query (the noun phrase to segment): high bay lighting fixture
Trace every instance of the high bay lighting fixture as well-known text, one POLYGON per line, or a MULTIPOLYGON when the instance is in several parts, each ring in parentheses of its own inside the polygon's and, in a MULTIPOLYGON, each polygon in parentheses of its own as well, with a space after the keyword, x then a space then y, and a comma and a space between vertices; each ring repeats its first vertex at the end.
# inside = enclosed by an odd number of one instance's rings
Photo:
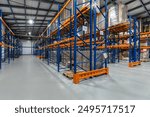
POLYGON ((30 35, 31 35, 31 32, 27 33, 30 35))
POLYGON ((28 23, 32 25, 34 22, 31 18, 29 21, 28 19, 28 23))

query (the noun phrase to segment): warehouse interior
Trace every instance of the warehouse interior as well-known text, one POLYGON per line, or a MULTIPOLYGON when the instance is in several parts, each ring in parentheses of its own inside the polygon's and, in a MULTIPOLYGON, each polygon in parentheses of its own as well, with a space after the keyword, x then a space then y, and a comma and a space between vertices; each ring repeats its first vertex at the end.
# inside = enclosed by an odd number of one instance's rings
POLYGON ((0 0, 0 99, 3 100, 146 100, 150 99, 150 17, 150 0, 0 0))

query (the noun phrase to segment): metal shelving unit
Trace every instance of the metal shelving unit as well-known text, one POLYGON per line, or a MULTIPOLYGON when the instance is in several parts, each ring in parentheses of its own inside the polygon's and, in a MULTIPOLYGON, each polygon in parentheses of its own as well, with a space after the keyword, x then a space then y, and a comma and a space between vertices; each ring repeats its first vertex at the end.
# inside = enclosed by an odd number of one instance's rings
MULTIPOLYGON (((134 66, 139 65, 141 64, 140 59, 140 52, 141 48, 140 43, 140 28, 139 21, 135 18, 131 18, 133 17, 129 16, 129 20, 128 22, 120 23, 116 25, 109 27, 109 34, 112 36, 109 36, 108 47, 109 62, 116 63, 116 61, 117 59, 119 63, 120 61, 119 54, 121 50, 129 51, 129 67, 133 67, 134 66), (128 43, 124 43, 125 40, 128 40, 128 43), (122 33, 124 34, 121 34, 122 33)), ((101 46, 98 48, 103 49, 104 49, 104 46, 101 46)))
MULTIPOLYGON (((76 0, 74 0, 74 15, 71 14, 73 12, 69 9, 66 9, 70 11, 70 18, 66 19, 62 24, 60 18, 60 14, 57 18, 57 29, 53 31, 48 28, 48 35, 46 38, 50 40, 47 44, 43 38, 43 41, 39 41, 38 44, 40 46, 35 46, 37 51, 42 51, 46 49, 50 50, 49 51, 48 57, 43 58, 47 58, 48 64, 52 62, 49 61, 57 59, 56 63, 57 65, 57 69, 58 73, 61 69, 65 69, 61 66, 63 66, 62 61, 62 56, 67 50, 69 53, 69 69, 73 71, 73 80, 75 84, 77 84, 83 79, 100 75, 104 74, 108 74, 107 62, 107 58, 103 59, 102 61, 102 65, 101 69, 96 67, 97 62, 98 64, 98 60, 93 62, 93 59, 96 60, 99 56, 96 55, 93 57, 93 51, 94 53, 98 50, 95 47, 93 50, 93 46, 98 46, 99 41, 96 41, 97 35, 97 31, 101 30, 96 28, 98 27, 96 25, 94 28, 96 32, 93 32, 93 11, 97 6, 93 9, 93 4, 92 0, 86 1, 85 3, 79 4, 78 4, 76 0), (82 56, 82 60, 78 60, 78 56, 82 56), (90 66, 85 69, 84 65, 88 65, 90 66), (52 54, 53 56, 55 51, 56 56, 52 58, 52 54), (87 28, 89 28, 89 32, 87 32, 87 28), (85 59, 88 61, 83 61, 85 59), (92 40, 94 39, 95 41, 92 40)), ((108 31, 108 12, 107 1, 103 0, 105 1, 104 8, 106 11, 105 17, 104 17, 106 22, 105 26, 106 34, 104 35, 103 35, 106 47, 106 52, 107 50, 107 40, 108 36, 105 35, 107 35, 108 31)), ((100 56, 107 53, 108 52, 104 53, 99 53, 100 56)), ((100 11, 102 11, 102 8, 99 8, 100 11)), ((60 11, 60 6, 58 7, 59 11, 60 11)), ((97 13, 94 17, 96 18, 97 13)), ((55 62, 52 63, 55 64, 55 62)))
POLYGON ((15 35, 5 22, 2 18, 2 10, 0 10, 0 69, 2 68, 2 64, 4 61, 5 63, 7 59, 8 64, 10 64, 10 62, 12 59, 13 61, 15 57, 19 57, 21 55, 22 51, 22 46, 21 42, 17 39, 16 40, 15 35), (5 26, 6 27, 5 31, 4 28, 2 31, 2 26, 5 26), (3 30, 3 35, 2 33, 3 30))
POLYGON ((77 85, 80 81, 80 80, 105 74, 109 73, 108 67, 107 63, 113 63, 120 62, 120 58, 119 56, 120 52, 125 50, 129 52, 129 68, 141 64, 140 59, 140 50, 144 48, 149 48, 149 46, 146 47, 140 46, 140 37, 141 37, 139 21, 135 18, 130 17, 128 22, 119 23, 115 25, 108 27, 108 0, 101 0, 101 3, 103 3, 103 6, 99 6, 96 0, 89 0, 83 3, 78 4, 77 0, 73 0, 74 10, 73 15, 71 10, 65 8, 71 0, 69 0, 61 10, 58 4, 58 13, 57 15, 48 26, 41 37, 40 41, 35 45, 36 52, 41 54, 35 54, 42 58, 47 59, 48 65, 53 64, 57 65, 57 71, 59 72, 63 69, 65 69, 63 63, 64 58, 63 55, 69 57, 69 70, 72 71, 73 81, 77 85), (63 22, 61 20, 60 16, 63 10, 70 10, 70 17, 63 22), (105 22, 104 27, 105 28, 101 28, 97 25, 99 24, 97 17, 99 15, 103 16, 103 21, 105 22), (52 30, 51 26, 57 19, 57 28, 52 30), (126 40, 129 39, 129 43, 127 44, 124 43, 124 40, 126 40), (45 31, 47 31, 47 36, 44 36, 45 31), (82 59, 79 60, 80 56, 82 59), (66 54, 64 53, 69 52, 66 54))

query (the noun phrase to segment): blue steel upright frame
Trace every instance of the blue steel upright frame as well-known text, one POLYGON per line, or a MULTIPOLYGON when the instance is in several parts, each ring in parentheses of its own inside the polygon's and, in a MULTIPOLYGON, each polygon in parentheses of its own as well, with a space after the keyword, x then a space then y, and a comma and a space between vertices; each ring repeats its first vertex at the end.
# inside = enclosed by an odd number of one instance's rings
POLYGON ((10 64, 11 59, 14 61, 15 56, 18 54, 19 57, 21 55, 22 45, 21 47, 21 42, 17 39, 13 36, 16 36, 10 31, 12 30, 10 30, 6 28, 7 29, 3 28, 6 30, 3 30, 5 32, 3 36, 2 31, 2 28, 3 24, 2 19, 3 21, 2 16, 2 10, 0 10, 0 19, 1 17, 0 22, 0 43, 4 42, 3 43, 3 49, 4 47, 3 51, 4 49, 3 54, 2 51, 2 46, 0 46, 0 70, 2 67, 2 62, 4 62, 7 60, 8 60, 8 64, 10 64), (3 58, 5 60, 2 61, 2 54, 4 55, 3 58))
POLYGON ((15 55, 14 57, 15 51, 15 42, 14 44, 15 40, 13 39, 15 39, 12 35, 12 46, 14 47, 12 51, 12 58, 14 62, 14 59, 15 55))
POLYGON ((108 1, 106 0, 101 0, 104 1, 104 7, 99 7, 97 4, 97 0, 94 0, 94 70, 98 69, 97 68, 97 64, 101 64, 100 67, 103 68, 107 68, 108 59, 106 57, 104 61, 103 60, 101 61, 99 60, 102 56, 104 53, 108 54, 108 47, 107 49, 108 41, 108 34, 109 36, 108 27, 108 1), (102 36, 104 39, 105 48, 104 51, 100 52, 97 51, 100 51, 96 48, 101 45, 99 44, 97 44, 97 39, 100 43, 101 42, 104 40, 99 40, 99 38, 97 36, 97 32, 103 32, 102 30, 104 29, 101 29, 97 26, 97 10, 100 12, 104 19, 105 25, 104 30, 104 33, 99 35, 102 36), (103 9, 105 10, 105 14, 103 13, 103 9))
MULTIPOLYGON (((11 44, 11 40, 10 42, 11 38, 10 40, 11 36, 9 32, 8 31, 7 36, 8 41, 7 44, 10 45, 11 44)), ((8 64, 10 64, 10 47, 7 48, 8 52, 8 64)))
MULTIPOLYGON (((73 41, 70 41, 70 46, 71 46, 70 48, 66 47, 65 48, 61 48, 59 44, 57 47, 57 69, 59 73, 61 69, 62 70, 66 68, 63 66, 63 59, 66 59, 62 57, 64 53, 65 56, 65 52, 67 52, 68 50, 69 54, 68 56, 69 56, 70 63, 69 67, 71 71, 72 69, 72 49, 71 42, 73 41)), ((62 38, 68 38, 72 37, 72 20, 71 22, 72 11, 71 9, 65 8, 66 11, 69 11, 70 19, 69 29, 65 27, 64 30, 67 30, 67 33, 66 31, 62 31, 61 29, 61 25, 62 27, 63 25, 61 22, 61 18, 59 14, 57 25, 58 29, 57 34, 57 40, 58 42, 62 40, 64 39, 62 38)), ((58 5, 58 13, 60 10, 60 5, 58 5)))
MULTIPOLYGON (((61 52, 60 54, 61 50, 60 45, 58 45, 57 50, 57 71, 60 72, 60 68, 61 56, 61 52)), ((58 29, 57 36, 57 41, 60 41, 61 39, 61 33, 60 24, 61 26, 60 20, 60 16, 59 14, 57 25, 58 29)), ((58 6, 58 13, 60 10, 60 3, 58 6)))
POLYGON ((90 62, 88 62, 90 65, 90 69, 88 71, 91 71, 93 69, 92 60, 92 50, 93 52, 92 43, 92 17, 93 13, 92 8, 93 7, 92 4, 92 0, 90 0, 81 4, 79 4, 78 5, 77 0, 74 0, 74 73, 75 75, 78 71, 77 72, 77 68, 84 71, 86 71, 88 70, 86 70, 81 66, 79 65, 82 64, 87 64, 82 61, 78 61, 77 58, 77 54, 80 54, 83 58, 88 60, 90 62), (83 5, 87 4, 88 2, 90 6, 90 16, 89 14, 90 19, 89 17, 90 31, 89 36, 90 42, 89 44, 85 42, 86 36, 85 38, 85 34, 83 34, 83 37, 81 37, 77 34, 81 31, 78 31, 78 24, 80 24, 78 20, 77 13, 77 12, 82 15, 82 19, 85 20, 83 19, 87 20, 86 16, 83 14, 82 13, 79 8, 82 4, 83 5), (83 42, 88 48, 87 49, 84 47, 82 48, 81 46, 80 49, 77 45, 77 40, 79 40, 83 42), (89 50, 90 54, 89 56, 85 55, 82 51, 83 50, 87 50, 85 51, 89 50))
MULTIPOLYGON (((1 32, 2 28, 2 21, 0 19, 0 43, 2 43, 2 30, 1 32)), ((2 66, 2 47, 0 45, 0 70, 2 66)), ((0 16, 2 19, 2 10, 0 10, 0 16)))
MULTIPOLYGON (((49 66, 50 62, 50 54, 51 56, 50 48, 48 48, 47 51, 48 51, 47 54, 47 63, 49 66)), ((50 28, 48 28, 47 34, 49 37, 50 33, 50 28)), ((48 44, 52 43, 51 42, 51 38, 48 38, 48 44)), ((48 21, 48 26, 50 23, 50 21, 48 21)))
POLYGON ((129 51, 129 63, 136 62, 140 62, 140 22, 136 19, 138 18, 133 17, 133 19, 130 15, 129 18, 130 25, 129 30, 129 36, 130 34, 129 41, 130 46, 129 51))

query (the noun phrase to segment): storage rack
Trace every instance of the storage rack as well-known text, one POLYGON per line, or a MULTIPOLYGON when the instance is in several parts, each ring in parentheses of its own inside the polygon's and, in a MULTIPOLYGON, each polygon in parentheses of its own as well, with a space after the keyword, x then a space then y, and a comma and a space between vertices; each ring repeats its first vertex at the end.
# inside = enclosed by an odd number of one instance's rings
MULTIPOLYGON (((117 59, 119 63, 120 57, 119 59, 119 54, 121 50, 129 50, 129 67, 133 67, 134 66, 139 65, 141 64, 140 59, 140 28, 139 21, 135 18, 131 18, 133 17, 129 16, 129 20, 128 22, 120 23, 116 25, 112 26, 110 26, 108 30, 109 30, 109 34, 110 34, 108 43, 109 55, 109 62, 115 63, 117 59), (124 44, 124 39, 123 37, 127 37, 124 35, 126 31, 127 35, 128 34, 129 44, 125 43, 124 44), (123 33, 122 36, 123 34, 122 38, 120 38, 120 34, 123 33)), ((100 45, 99 49, 103 49, 105 47, 101 46, 100 45)))
POLYGON ((2 68, 2 64, 4 61, 5 63, 7 59, 8 60, 8 64, 10 64, 11 58, 13 61, 16 56, 19 57, 21 55, 22 49, 21 50, 22 46, 21 42, 17 39, 16 40, 15 35, 5 22, 2 18, 2 10, 0 10, 0 69, 2 68), (2 26, 4 26, 7 28, 4 30, 2 30, 2 26))
MULTIPOLYGON (((50 60, 55 60, 57 57, 57 67, 58 73, 62 68, 60 64, 61 62, 62 64, 61 56, 62 58, 63 51, 69 51, 69 55, 70 61, 69 60, 70 67, 69 67, 73 72, 73 81, 76 85, 77 84, 79 83, 81 79, 83 79, 100 75, 104 74, 108 74, 107 62, 107 58, 102 61, 102 65, 101 68, 97 68, 97 66, 93 66, 98 63, 98 60, 93 63, 93 59, 95 59, 103 55, 100 55, 104 53, 99 53, 99 56, 97 56, 97 53, 94 57, 96 58, 92 58, 93 54, 94 51, 97 51, 95 47, 94 49, 93 46, 98 46, 97 44, 102 42, 98 42, 96 38, 97 38, 97 26, 94 27, 95 29, 96 27, 96 32, 93 32, 93 8, 93 4, 92 0, 86 1, 85 3, 79 4, 78 4, 76 0, 74 0, 74 15, 71 14, 73 12, 69 9, 66 10, 70 10, 70 15, 71 16, 62 23, 60 21, 60 15, 58 16, 57 27, 58 27, 56 30, 52 31, 50 29, 47 31, 52 33, 48 33, 48 37, 42 37, 45 38, 49 38, 51 41, 48 45, 44 38, 43 41, 39 41, 36 45, 36 46, 35 50, 40 51, 40 54, 38 54, 38 57, 47 58, 48 62, 50 60), (87 26, 85 23, 86 21, 88 25, 89 23, 89 31, 90 32, 86 33, 78 28, 81 27, 87 26), (44 50, 49 48, 50 54, 47 56, 42 57, 44 56, 41 54, 41 50, 44 54, 44 50), (81 57, 88 60, 86 62, 78 60, 78 55, 83 56, 81 57), (54 58, 51 59, 52 55, 52 51, 56 50, 57 54, 54 58), (86 69, 82 67, 87 64, 89 64, 89 68, 86 69), (87 56, 85 53, 85 51, 89 53, 87 56), (94 35, 95 37, 95 41, 93 41, 94 35), (81 35, 77 34, 81 33, 81 35), (57 40, 56 42, 54 41, 57 40)), ((105 4, 104 7, 101 8, 98 6, 95 6, 95 10, 98 7, 101 13, 102 9, 105 9, 106 13, 104 18, 106 23, 105 26, 106 33, 108 33, 108 22, 107 24, 108 17, 108 13, 107 0, 104 0, 105 4)), ((104 35, 104 37, 106 48, 106 52, 107 50, 107 36, 104 35)), ((95 18, 96 20, 96 17, 97 13, 96 13, 95 18)), ((60 11, 60 6, 59 9, 60 11)))
POLYGON ((69 68, 73 74, 73 83, 78 84, 80 80, 109 73, 108 69, 107 64, 111 62, 115 62, 120 60, 119 55, 120 51, 129 50, 129 62, 128 66, 131 67, 141 64, 140 59, 140 49, 147 48, 150 46, 140 46, 141 39, 144 39, 149 36, 147 33, 145 34, 140 33, 140 29, 139 22, 136 18, 129 17, 129 22, 120 23, 116 25, 108 27, 108 7, 107 0, 101 0, 105 3, 103 7, 99 7, 96 2, 96 0, 92 1, 93 0, 86 1, 85 3, 79 4, 74 0, 74 16, 70 12, 70 17, 63 22, 60 19, 60 15, 67 5, 71 0, 69 0, 61 10, 59 5, 58 9, 59 13, 49 25, 40 38, 42 38, 35 45, 36 54, 38 58, 47 59, 48 65, 53 64, 57 65, 57 70, 59 73, 63 66, 62 61, 62 56, 66 51, 69 52, 67 56, 69 57, 69 68), (105 25, 104 29, 100 29, 97 25, 97 16, 101 14, 104 18, 105 25), (85 31, 80 30, 79 27, 86 27, 86 21, 89 26, 89 32, 85 34, 85 31), (49 27, 56 21, 57 18, 57 29, 53 30, 49 27), (83 59, 88 61, 78 61, 78 57, 79 53, 83 59), (126 40, 129 39, 129 44, 125 44, 123 40, 126 40), (86 64, 90 65, 85 70, 83 66, 86 64), (44 36, 45 31, 48 31, 46 36, 44 36), (79 36, 78 34, 82 31, 82 32, 79 36), (84 53, 88 51, 88 54, 84 53), (98 9, 100 11, 97 13, 98 9), (92 25, 94 21, 94 26, 92 25), (141 36, 141 34, 146 36, 141 36), (83 5, 83 7, 79 6, 83 5), (120 44, 120 40, 122 41, 120 44))
MULTIPOLYGON (((145 40, 149 38, 149 32, 140 33, 140 28, 139 21, 135 18, 131 18, 133 17, 129 16, 129 20, 128 22, 120 23, 116 25, 109 27, 109 35, 110 33, 109 39, 108 46, 107 46, 109 50, 109 63, 116 63, 116 61, 117 59, 119 63, 120 62, 119 53, 122 51, 129 51, 129 62, 128 66, 131 67, 142 64, 141 63, 140 60, 140 50, 143 49, 150 49, 150 46, 140 46, 141 41, 147 41, 145 40), (128 41, 126 40, 130 41, 128 43, 124 43, 124 41, 128 41)), ((102 46, 99 46, 99 49, 103 49, 106 47, 102 46)))

